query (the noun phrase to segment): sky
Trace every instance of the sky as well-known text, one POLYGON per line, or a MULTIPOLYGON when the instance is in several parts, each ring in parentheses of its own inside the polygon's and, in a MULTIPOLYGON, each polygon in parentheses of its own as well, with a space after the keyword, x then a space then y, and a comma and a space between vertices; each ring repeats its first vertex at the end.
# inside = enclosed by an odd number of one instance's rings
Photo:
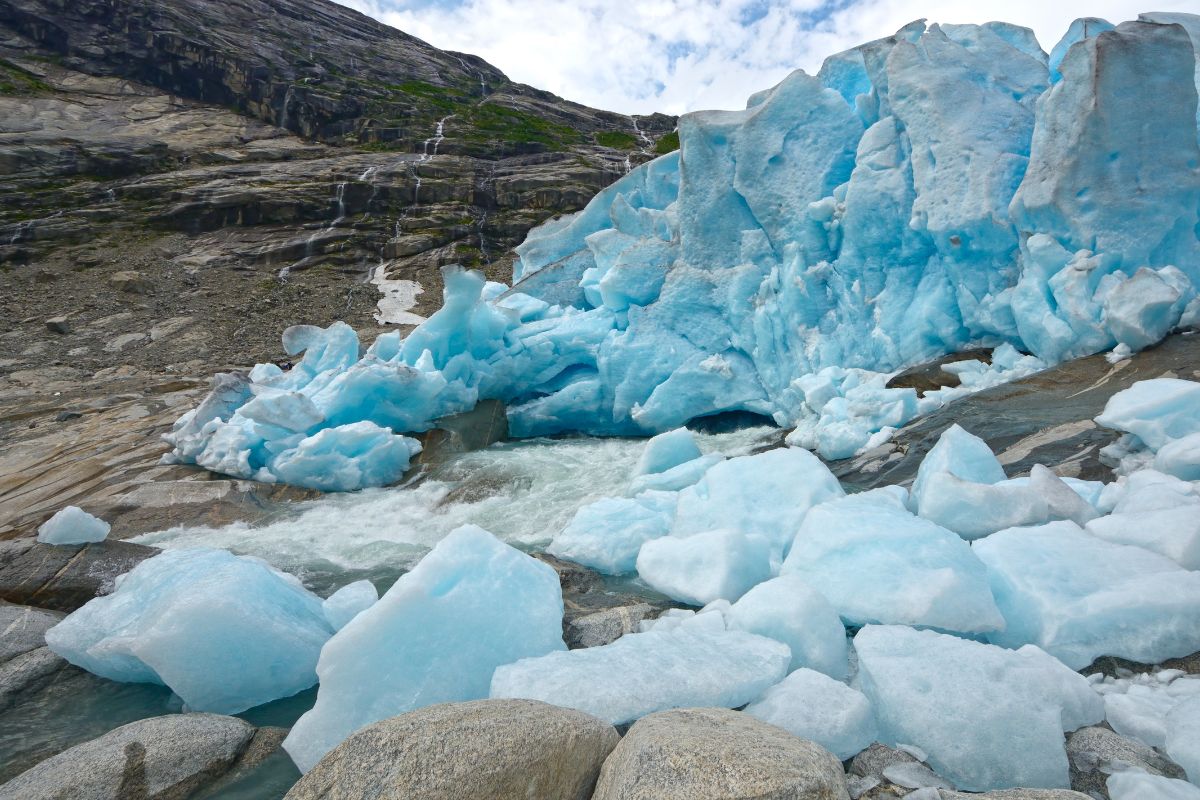
MULTIPOLYGON (((593 107, 632 114, 742 108, 749 94, 773 85, 797 67, 813 73, 826 56, 870 40, 887 36, 915 18, 946 23, 976 23, 999 20, 1030 26, 1048 52, 1075 17, 1096 16, 1115 22, 1136 18, 1149 0, 796 0, 336 0, 444 49, 477 54, 516 80, 593 107)), ((1152 11, 1197 11, 1197 0, 1153 0, 1152 11)))

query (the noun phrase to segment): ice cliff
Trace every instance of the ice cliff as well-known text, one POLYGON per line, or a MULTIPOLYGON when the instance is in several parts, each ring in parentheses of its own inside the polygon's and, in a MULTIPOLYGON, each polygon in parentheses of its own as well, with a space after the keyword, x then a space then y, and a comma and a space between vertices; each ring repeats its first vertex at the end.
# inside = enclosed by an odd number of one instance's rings
POLYGON ((874 432, 903 424, 925 409, 912 390, 886 390, 879 375, 975 344, 1007 345, 1004 368, 1029 371, 1064 359, 1116 348, 1120 354, 1148 346, 1176 327, 1200 322, 1200 140, 1197 123, 1197 50, 1200 16, 1151 13, 1134 22, 1078 21, 1048 57, 1029 30, 1000 22, 976 26, 910 24, 894 35, 828 58, 816 77, 797 71, 738 111, 697 112, 680 118, 680 150, 642 166, 599 194, 583 211, 536 228, 520 247, 512 289, 461 270, 447 274, 444 308, 406 337, 385 333, 360 358, 358 340, 346 326, 292 330, 284 343, 305 359, 288 373, 261 364, 247 380, 231 379, 168 435, 174 458, 231 474, 338 490, 397 480, 418 445, 400 433, 426 430, 437 417, 469 409, 481 398, 502 399, 517 437, 572 431, 638 436, 668 430, 697 417, 733 410, 755 412, 800 429, 794 442, 836 459, 867 446, 874 432))

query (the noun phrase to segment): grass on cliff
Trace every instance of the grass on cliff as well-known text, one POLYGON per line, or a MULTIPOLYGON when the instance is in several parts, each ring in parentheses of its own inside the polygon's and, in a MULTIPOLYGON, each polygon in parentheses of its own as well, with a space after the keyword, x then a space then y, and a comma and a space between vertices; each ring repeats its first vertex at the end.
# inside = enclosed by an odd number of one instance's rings
POLYGON ((482 103, 465 110, 460 119, 470 131, 461 136, 468 141, 491 141, 498 140, 515 144, 541 144, 551 148, 564 148, 582 141, 582 134, 572 127, 523 111, 491 103, 482 103))
POLYGON ((623 150, 635 150, 638 146, 638 141, 636 137, 629 133, 618 131, 599 131, 594 136, 597 144, 606 147, 623 150))
POLYGON ((32 96, 49 94, 54 91, 52 87, 34 75, 6 61, 0 60, 0 96, 32 96))
POLYGON ((659 138, 656 143, 655 148, 655 152, 661 156, 679 149, 680 143, 678 131, 673 131, 659 138))

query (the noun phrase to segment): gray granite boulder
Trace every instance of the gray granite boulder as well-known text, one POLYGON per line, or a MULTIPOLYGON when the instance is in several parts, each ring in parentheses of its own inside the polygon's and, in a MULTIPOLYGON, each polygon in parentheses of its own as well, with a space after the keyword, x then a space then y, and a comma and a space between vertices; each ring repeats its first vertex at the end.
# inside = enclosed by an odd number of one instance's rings
POLYGON ((618 734, 610 724, 581 712, 529 700, 482 700, 431 706, 369 725, 342 742, 301 779, 286 796, 288 800, 369 800, 488 798, 492 800, 588 800, 603 762, 618 742, 618 734))
POLYGON ((636 722, 605 763, 592 800, 786 800, 849 800, 841 762, 824 748, 745 714, 727 709, 691 708, 654 713, 636 722))
POLYGON ((237 718, 212 714, 173 714, 130 723, 43 761, 0 787, 0 800, 170 800, 182 800, 203 786, 225 774, 239 759, 255 735, 255 727, 237 718))

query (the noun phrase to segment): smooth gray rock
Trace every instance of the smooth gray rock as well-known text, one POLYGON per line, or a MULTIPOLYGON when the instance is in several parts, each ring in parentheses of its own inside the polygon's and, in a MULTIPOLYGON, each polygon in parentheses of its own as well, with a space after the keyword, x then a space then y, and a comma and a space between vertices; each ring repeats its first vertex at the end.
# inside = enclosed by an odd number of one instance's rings
POLYGON ((966 793, 944 790, 938 790, 941 800, 1092 800, 1089 796, 1073 790, 1057 789, 1037 789, 1016 788, 982 793, 966 793))
POLYGON ((460 798, 487 798, 491 800, 588 800, 602 764, 620 739, 612 725, 584 713, 529 700, 483 700, 469 702, 436 705, 378 722, 355 733, 323 758, 285 797, 289 800, 456 800, 460 798))
POLYGON ((8 554, 0 553, 0 600, 28 604, 63 611, 73 611, 97 596, 111 591, 114 579, 130 570, 140 562, 159 553, 155 548, 123 541, 105 541, 81 546, 59 546, 36 543, 25 549, 12 549, 8 554))
POLYGON ((45 645, 15 657, 0 665, 0 712, 15 705, 26 695, 42 687, 61 671, 69 667, 67 661, 54 653, 45 645))
POLYGON ((883 780, 884 770, 894 765, 919 764, 921 763, 910 753, 878 743, 874 743, 852 758, 849 769, 850 774, 862 777, 874 777, 883 780))
POLYGON ((1068 736, 1066 746, 1070 767, 1071 787, 1079 792, 1092 793, 1104 798, 1109 798, 1106 781, 1114 766, 1127 765, 1142 769, 1154 775, 1186 780, 1185 772, 1181 767, 1147 745, 1119 734, 1105 727, 1089 726, 1075 731, 1068 736))
POLYGON ((723 709, 696 708, 665 711, 649 715, 636 722, 605 763, 592 800, 795 800, 848 800, 845 776, 837 758, 821 747, 740 712, 723 709))
POLYGON ((567 622, 564 639, 571 649, 601 646, 612 642, 624 635, 637 630, 639 621, 655 617, 662 611, 646 603, 637 604, 598 611, 575 618, 567 622))
POLYGON ((147 719, 129 724, 49 758, 0 787, 0 800, 182 800, 207 783, 223 775, 239 758, 255 734, 255 727, 239 719, 215 714, 176 714, 147 719))
POLYGON ((58 623, 65 615, 61 613, 37 608, 0 602, 0 664, 45 645, 45 632, 58 623))

